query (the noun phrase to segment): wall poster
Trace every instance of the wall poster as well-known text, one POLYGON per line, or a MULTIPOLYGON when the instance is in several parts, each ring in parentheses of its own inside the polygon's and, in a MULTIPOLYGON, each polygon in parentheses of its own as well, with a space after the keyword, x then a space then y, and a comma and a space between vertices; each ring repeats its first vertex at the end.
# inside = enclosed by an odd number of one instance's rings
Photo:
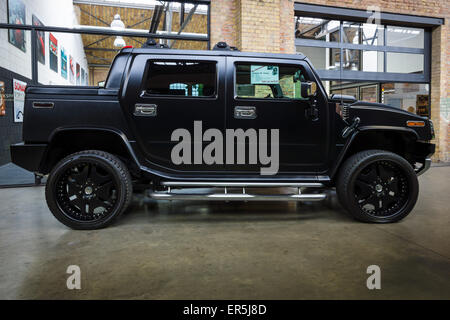
MULTIPOLYGON (((41 63, 45 65, 45 32, 43 31, 36 31, 37 39, 36 37, 36 42, 37 60, 41 63)), ((32 17, 32 24, 35 26, 44 26, 42 22, 33 14, 32 17)))
POLYGON ((81 85, 85 85, 85 71, 82 67, 81 70, 81 78, 80 83, 81 85))
POLYGON ((69 57, 69 80, 71 84, 75 84, 75 64, 72 56, 70 54, 69 57))
POLYGON ((5 116, 6 112, 6 107, 5 90, 5 82, 1 81, 0 82, 0 116, 5 116))
POLYGON ((50 65, 50 69, 56 72, 58 72, 58 42, 56 38, 54 37, 52 33, 49 33, 49 55, 50 65))
POLYGON ((81 84, 80 66, 79 63, 76 63, 76 84, 79 85, 81 84))
POLYGON ((67 79, 67 56, 63 47, 61 47, 61 76, 65 79, 67 79))
MULTIPOLYGON (((22 0, 8 0, 8 23, 13 24, 26 24, 25 18, 26 16, 25 6, 22 0)), ((25 30, 9 29, 8 36, 8 40, 11 44, 15 46, 24 52, 26 52, 25 30)))
POLYGON ((14 122, 23 122, 24 100, 25 102, 25 91, 27 84, 26 82, 21 81, 14 79, 13 80, 13 85, 14 107, 14 122))

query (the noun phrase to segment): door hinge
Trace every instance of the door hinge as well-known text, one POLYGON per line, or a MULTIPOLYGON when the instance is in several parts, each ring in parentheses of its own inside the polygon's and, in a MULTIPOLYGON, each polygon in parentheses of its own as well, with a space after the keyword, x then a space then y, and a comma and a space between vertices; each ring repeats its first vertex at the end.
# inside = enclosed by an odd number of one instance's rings
POLYGON ((314 121, 318 120, 319 116, 319 111, 317 105, 317 100, 314 100, 310 105, 310 106, 305 109, 305 116, 306 118, 311 120, 314 121))

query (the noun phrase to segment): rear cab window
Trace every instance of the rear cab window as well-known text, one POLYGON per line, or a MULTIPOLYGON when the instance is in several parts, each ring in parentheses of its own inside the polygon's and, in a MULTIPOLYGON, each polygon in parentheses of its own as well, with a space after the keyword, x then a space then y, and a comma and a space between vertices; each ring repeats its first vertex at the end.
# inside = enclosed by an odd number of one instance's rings
POLYGON ((144 88, 146 95, 155 95, 187 97, 215 97, 217 93, 217 63, 214 61, 200 61, 178 60, 152 60, 148 62, 144 80, 144 88))

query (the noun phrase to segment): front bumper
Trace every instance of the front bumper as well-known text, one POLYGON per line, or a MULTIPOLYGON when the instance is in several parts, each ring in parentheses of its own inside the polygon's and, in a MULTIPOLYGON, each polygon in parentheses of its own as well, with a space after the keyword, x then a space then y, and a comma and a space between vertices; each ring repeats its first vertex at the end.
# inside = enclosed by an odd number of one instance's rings
POLYGON ((435 152, 435 144, 433 144, 426 142, 417 142, 415 146, 416 147, 417 155, 418 156, 417 161, 422 163, 422 166, 418 168, 415 170, 417 175, 417 176, 421 175, 427 171, 430 168, 431 164, 431 157, 435 152))
POLYGON ((27 144, 21 143, 11 145, 10 149, 12 162, 17 165, 27 170, 34 172, 39 172, 42 160, 47 147, 47 144, 27 144))
POLYGON ((432 162, 430 158, 426 158, 423 165, 418 169, 416 171, 416 175, 419 176, 426 172, 430 167, 432 162))

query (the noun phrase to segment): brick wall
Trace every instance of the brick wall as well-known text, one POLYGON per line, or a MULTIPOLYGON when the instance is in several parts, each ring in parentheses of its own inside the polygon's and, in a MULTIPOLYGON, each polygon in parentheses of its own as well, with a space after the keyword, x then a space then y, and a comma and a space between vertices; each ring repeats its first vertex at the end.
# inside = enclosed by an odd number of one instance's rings
MULTIPOLYGON (((294 0, 211 0, 211 39, 213 44, 219 41, 225 41, 243 51, 250 51, 291 53, 295 52, 294 35, 294 0)), ((431 117, 435 125, 437 150, 434 160, 450 161, 450 79, 450 34, 449 30, 450 16, 450 4, 448 0, 304 0, 299 2, 366 10, 367 6, 378 6, 382 12, 401 13, 405 14, 445 18, 445 25, 434 29, 432 35, 431 108, 431 117)))
POLYGON ((291 53, 295 52, 294 41, 292 31, 294 27, 293 0, 213 0, 211 6, 211 42, 214 44, 220 41, 225 41, 231 45, 237 47, 242 51, 265 52, 278 52, 291 53))
POLYGON ((215 1, 213 0, 211 4, 211 40, 212 46, 218 42, 223 41, 227 42, 230 46, 237 46, 237 31, 239 26, 237 5, 237 1, 233 0, 225 1, 215 1))

